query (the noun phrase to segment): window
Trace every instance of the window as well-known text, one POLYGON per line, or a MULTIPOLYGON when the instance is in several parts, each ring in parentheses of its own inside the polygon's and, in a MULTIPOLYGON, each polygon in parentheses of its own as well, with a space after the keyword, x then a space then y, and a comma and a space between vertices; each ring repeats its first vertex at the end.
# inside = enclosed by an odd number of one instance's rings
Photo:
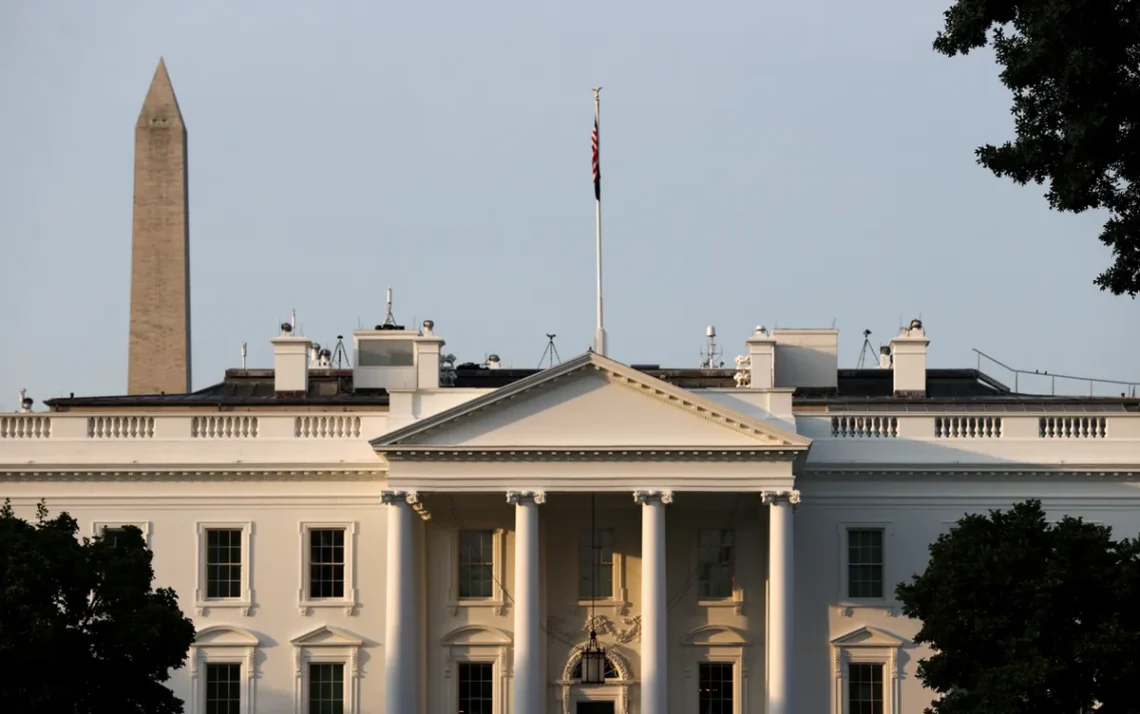
POLYGON ((241 665, 234 663, 206 663, 205 714, 241 714, 241 665))
POLYGON ((699 714, 734 714, 733 691, 733 664, 726 662, 701 662, 699 666, 699 685, 698 710, 699 714))
POLYGON ((345 588, 345 529, 310 529, 309 534, 309 576, 310 580, 309 595, 311 599, 344 598, 345 588))
POLYGON ((356 531, 356 522, 301 522, 300 527, 300 583, 299 607, 302 615, 309 615, 311 608, 343 607, 345 614, 353 615, 356 605, 354 546, 356 531))
POLYGON ((308 714, 343 714, 345 710, 344 693, 344 666, 340 664, 318 663, 309 665, 309 683, 308 714))
POLYGON ((494 532, 490 530, 471 530, 459 532, 458 588, 459 598, 492 598, 494 589, 494 532))
POLYGON ((239 608, 247 616, 252 606, 253 593, 251 588, 250 553, 253 530, 252 523, 198 522, 198 585, 195 591, 195 603, 198 615, 204 615, 209 608, 239 608))
POLYGON ((460 662, 458 669, 458 714, 493 714, 493 664, 488 662, 460 662))
POLYGON ((848 530, 847 557, 847 597, 855 599, 882 599, 884 594, 883 528, 852 528, 848 530))
POLYGON ((206 581, 207 599, 232 599, 240 597, 242 581, 242 531, 238 529, 208 529, 207 534, 206 581))
POLYGON ((103 535, 112 545, 117 545, 117 535, 123 532, 126 527, 131 526, 138 528, 141 532, 144 543, 149 547, 150 543, 151 527, 150 522, 131 522, 124 521, 120 522, 93 522, 92 534, 95 536, 103 535))
MULTIPOLYGON (((620 676, 611 658, 607 656, 604 661, 603 677, 605 680, 614 679, 620 679, 620 676)), ((583 675, 582 670, 582 662, 580 658, 572 671, 571 679, 577 680, 581 680, 583 675)))
POLYGON ((612 599, 614 595, 614 568, 613 529, 597 529, 593 534, 588 530, 580 533, 579 578, 579 599, 612 599))
POLYGON ((734 566, 734 534, 732 530, 721 529, 699 531, 699 585, 698 598, 704 600, 732 598, 733 594, 734 566))
POLYGON ((848 714, 884 714, 883 665, 875 663, 848 664, 848 714))

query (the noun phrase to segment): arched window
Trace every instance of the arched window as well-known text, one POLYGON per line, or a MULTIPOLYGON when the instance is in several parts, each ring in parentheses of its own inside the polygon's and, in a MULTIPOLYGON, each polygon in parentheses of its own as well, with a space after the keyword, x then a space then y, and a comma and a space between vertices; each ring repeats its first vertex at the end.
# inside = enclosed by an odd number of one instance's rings
MULTIPOLYGON (((620 678, 617 670, 611 658, 607 656, 605 659, 604 676, 606 680, 620 678)), ((582 677, 582 663, 580 659, 572 671, 572 679, 581 681, 582 677)))

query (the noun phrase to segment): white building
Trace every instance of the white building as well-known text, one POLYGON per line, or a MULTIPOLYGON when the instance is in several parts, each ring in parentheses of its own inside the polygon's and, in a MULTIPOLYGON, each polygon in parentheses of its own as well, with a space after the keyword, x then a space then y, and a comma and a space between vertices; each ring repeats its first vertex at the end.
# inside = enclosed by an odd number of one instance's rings
POLYGON ((354 370, 330 369, 304 338, 285 333, 274 340, 275 370, 230 370, 222 383, 192 394, 49 400, 50 411, 0 415, 0 492, 27 516, 42 497, 53 512, 68 510, 88 534, 129 523, 141 527, 155 553, 156 585, 173 587, 200 631, 188 665, 170 680, 189 712, 532 713, 902 714, 921 711, 931 697, 914 675, 923 651, 910 642, 918 624, 900 616, 892 589, 926 565, 928 544, 963 515, 1039 496, 1049 509, 1111 524, 1125 535, 1139 532, 1140 400, 1020 396, 973 369, 927 371, 925 331, 917 323, 892 340, 893 369, 839 370, 834 330, 759 331, 746 341, 750 364, 736 370, 632 368, 591 352, 541 372, 440 363, 441 340, 426 322, 423 330, 384 329, 355 332, 354 370), (582 684, 581 652, 593 627, 607 658, 604 684, 582 684))

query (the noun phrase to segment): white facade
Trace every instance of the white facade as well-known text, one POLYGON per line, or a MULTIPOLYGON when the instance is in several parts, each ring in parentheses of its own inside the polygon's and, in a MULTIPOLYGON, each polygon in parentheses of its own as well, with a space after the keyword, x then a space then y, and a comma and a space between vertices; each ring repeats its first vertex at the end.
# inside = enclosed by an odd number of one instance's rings
MULTIPOLYGON (((1027 401, 1019 408, 924 398, 925 338, 919 329, 898 353, 923 364, 896 376, 907 396, 859 404, 793 404, 791 378, 827 387, 836 370, 820 369, 820 354, 834 354, 822 330, 781 351, 778 335, 748 340, 754 387, 688 390, 591 353, 495 390, 439 386, 439 339, 428 331, 407 334, 412 360, 368 365, 368 383, 388 384, 389 406, 279 406, 270 401, 223 407, 159 401, 153 406, 67 406, 64 412, 0 414, 0 492, 26 517, 40 500, 77 518, 86 535, 126 523, 141 527, 155 553, 156 585, 173 587, 200 632, 189 663, 169 682, 192 714, 204 711, 209 665, 235 663, 241 712, 306 712, 329 663, 342 675, 334 693, 347 712, 441 714, 482 710, 461 678, 475 679, 494 714, 696 713, 702 688, 725 691, 736 714, 845 714, 853 677, 881 676, 882 713, 920 712, 931 700, 914 673, 924 651, 910 642, 918 624, 900 616, 892 589, 926 565, 928 545, 962 515, 1040 497, 1048 509, 1112 525, 1123 536, 1140 532, 1140 415, 1136 400, 1117 400, 1095 412, 1079 400, 1027 401), (605 685, 581 685, 576 671, 591 625, 610 655, 605 685), (327 536, 331 550, 311 547, 327 536)), ((303 390, 310 365, 280 359, 279 392, 303 390)))

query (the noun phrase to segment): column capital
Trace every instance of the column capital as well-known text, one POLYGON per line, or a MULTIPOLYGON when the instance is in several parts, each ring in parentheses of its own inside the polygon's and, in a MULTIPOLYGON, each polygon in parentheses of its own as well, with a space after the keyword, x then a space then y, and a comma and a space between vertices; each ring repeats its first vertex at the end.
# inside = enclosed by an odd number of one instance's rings
POLYGON ((509 504, 518 505, 532 502, 537 505, 545 503, 546 497, 544 491, 508 491, 506 494, 506 499, 509 504))
POLYGON ((795 505, 801 502, 801 493, 797 490, 783 490, 781 491, 769 490, 761 492, 762 502, 767 505, 776 505, 784 503, 795 505))
POLYGON ((431 514, 419 498, 417 491, 410 491, 385 490, 381 492, 381 500, 384 505, 396 506, 405 503, 409 506, 425 521, 431 519, 431 514))
POLYGON ((668 504, 672 503, 674 495, 672 491, 633 491, 633 498, 636 504, 653 504, 655 503, 668 504))

